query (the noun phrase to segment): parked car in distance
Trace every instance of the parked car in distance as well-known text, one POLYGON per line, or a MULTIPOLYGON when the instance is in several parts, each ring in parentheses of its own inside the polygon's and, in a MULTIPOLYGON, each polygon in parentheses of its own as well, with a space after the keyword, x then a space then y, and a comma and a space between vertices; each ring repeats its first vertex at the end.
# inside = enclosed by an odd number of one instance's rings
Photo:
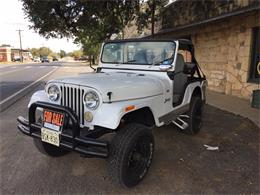
POLYGON ((47 62, 49 63, 49 60, 47 56, 45 56, 41 58, 41 61, 42 63, 47 62))
POLYGON ((21 62, 21 58, 16 56, 11 60, 14 62, 21 62))
POLYGON ((87 61, 88 59, 88 57, 87 56, 83 56, 78 59, 80 61, 87 61))
POLYGON ((36 57, 32 59, 34 60, 32 61, 37 62, 41 62, 41 59, 38 57, 36 57))
POLYGON ((53 61, 58 61, 58 58, 57 57, 53 57, 53 61))

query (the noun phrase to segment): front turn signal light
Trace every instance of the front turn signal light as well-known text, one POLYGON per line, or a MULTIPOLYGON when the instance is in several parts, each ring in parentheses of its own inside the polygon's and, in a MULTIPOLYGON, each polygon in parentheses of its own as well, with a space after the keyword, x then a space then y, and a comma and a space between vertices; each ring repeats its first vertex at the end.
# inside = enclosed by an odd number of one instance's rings
POLYGON ((135 109, 136 107, 133 105, 129 105, 131 106, 127 106, 125 109, 125 112, 127 112, 135 109))

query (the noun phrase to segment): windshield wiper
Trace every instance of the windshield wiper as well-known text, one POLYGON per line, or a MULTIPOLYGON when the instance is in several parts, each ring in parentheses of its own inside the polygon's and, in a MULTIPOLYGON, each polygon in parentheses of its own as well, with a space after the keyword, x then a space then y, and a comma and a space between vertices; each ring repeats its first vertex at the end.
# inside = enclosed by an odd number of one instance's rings
POLYGON ((129 63, 137 61, 135 60, 130 60, 122 63, 122 64, 126 64, 129 63))

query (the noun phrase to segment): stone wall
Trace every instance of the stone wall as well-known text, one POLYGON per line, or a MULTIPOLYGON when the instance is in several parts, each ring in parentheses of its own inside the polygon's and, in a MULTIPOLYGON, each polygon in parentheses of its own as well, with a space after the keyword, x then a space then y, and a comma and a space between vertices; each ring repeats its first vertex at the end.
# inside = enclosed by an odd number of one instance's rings
POLYGON ((162 20, 162 29, 176 28, 177 27, 206 20, 212 18, 219 16, 236 11, 246 9, 250 7, 260 6, 260 0, 179 0, 166 7, 163 13, 162 20))
POLYGON ((241 97, 246 99, 250 99, 253 89, 259 88, 258 84, 249 83, 247 82, 251 60, 252 28, 256 26, 260 26, 259 14, 255 13, 248 14, 239 16, 235 16, 220 22, 206 25, 198 29, 195 33, 191 35, 192 40, 195 46, 196 57, 208 79, 209 89, 235 96, 241 97))

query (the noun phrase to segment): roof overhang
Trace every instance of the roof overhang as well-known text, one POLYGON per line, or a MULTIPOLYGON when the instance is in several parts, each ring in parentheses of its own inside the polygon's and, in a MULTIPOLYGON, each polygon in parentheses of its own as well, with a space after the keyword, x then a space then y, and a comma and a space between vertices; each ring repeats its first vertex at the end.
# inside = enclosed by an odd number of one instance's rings
MULTIPOLYGON (((260 5, 256 6, 248 7, 247 8, 239 10, 225 14, 212 18, 211 18, 197 22, 191 23, 186 25, 180 26, 174 28, 164 29, 160 30, 159 32, 155 34, 156 35, 154 36, 168 33, 172 33, 177 31, 186 30, 186 29, 198 26, 205 24, 210 23, 224 19, 229 17, 236 16, 242 14, 243 14, 254 11, 260 11, 260 5)), ((151 37, 151 35, 150 35, 148 36, 144 37, 147 38, 151 37)))

